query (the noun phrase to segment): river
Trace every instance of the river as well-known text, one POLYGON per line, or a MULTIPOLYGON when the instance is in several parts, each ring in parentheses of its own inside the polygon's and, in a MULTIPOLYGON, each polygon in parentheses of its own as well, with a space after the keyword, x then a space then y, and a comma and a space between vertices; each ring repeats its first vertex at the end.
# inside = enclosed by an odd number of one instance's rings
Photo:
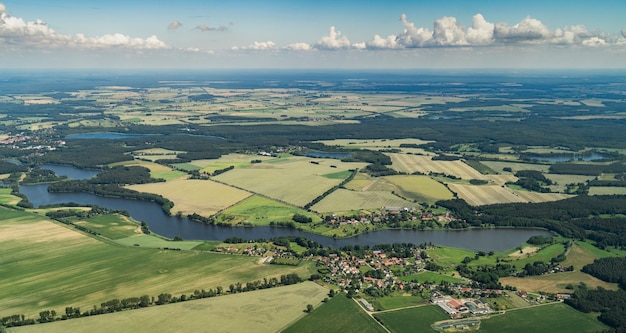
MULTIPOLYGON (((165 215, 158 204, 151 202, 114 198, 107 198, 84 193, 48 193, 46 184, 20 186, 20 192, 26 195, 36 208, 43 205, 73 202, 80 204, 93 204, 111 209, 125 210, 136 220, 146 222, 153 232, 171 238, 179 236, 187 240, 223 240, 229 237, 239 237, 247 239, 268 239, 279 236, 302 236, 326 246, 331 246, 336 248, 347 245, 372 245, 386 243, 411 243, 415 244, 430 243, 473 250, 494 251, 502 251, 516 247, 534 235, 551 235, 549 231, 534 229, 489 229, 453 230, 449 231, 443 230, 380 230, 374 231, 349 238, 337 239, 292 229, 277 227, 227 227, 202 224, 188 219, 165 215)), ((95 175, 96 171, 81 170, 71 167, 46 165, 45 168, 53 170, 59 175, 65 175, 74 179, 82 179, 89 178, 95 175)))

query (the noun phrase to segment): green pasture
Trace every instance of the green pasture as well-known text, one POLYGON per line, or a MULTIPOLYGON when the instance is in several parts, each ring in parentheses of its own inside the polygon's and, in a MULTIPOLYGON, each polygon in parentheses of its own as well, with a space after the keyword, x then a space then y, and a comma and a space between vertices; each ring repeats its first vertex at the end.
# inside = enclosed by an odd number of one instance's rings
POLYGON ((189 250, 193 249, 206 242, 200 241, 189 240, 179 241, 175 241, 169 240, 160 236, 150 234, 152 235, 135 235, 123 238, 115 239, 116 243, 127 246, 141 247, 154 248, 175 248, 183 250, 189 250))
POLYGON ((547 305, 525 308, 517 310, 509 311, 502 315, 493 316, 488 319, 482 319, 481 322, 479 332, 496 332, 500 333, 515 332, 535 332, 539 333, 566 332, 601 332, 609 328, 596 319, 597 314, 586 314, 578 311, 562 303, 552 303, 547 305))
POLYGON ((306 315, 303 311, 308 304, 319 305, 329 290, 312 282, 304 282, 299 284, 216 297, 151 307, 102 315, 94 316, 10 329, 10 333, 34 332, 57 333, 89 331, 93 333, 126 332, 276 332, 298 319, 306 315))
POLYGON ((530 303, 519 296, 513 292, 505 292, 506 296, 501 296, 493 298, 488 298, 488 301, 492 309, 497 310, 507 310, 521 308, 529 307, 530 303))
POLYGON ((430 294, 427 290, 425 293, 426 298, 419 295, 415 296, 401 292, 397 292, 393 293, 389 296, 378 298, 368 298, 368 302, 373 305, 375 309, 385 310, 389 310, 398 309, 420 305, 428 304, 430 298, 430 294))
POLYGON ((449 316, 441 309, 437 306, 431 305, 417 307, 404 309, 375 314, 374 316, 380 320, 391 332, 398 333, 406 333, 413 332, 417 333, 430 332, 438 332, 430 326, 437 321, 449 319, 449 316))
POLYGON ((108 215, 100 215, 84 220, 74 222, 74 224, 79 225, 98 233, 107 238, 114 240, 140 234, 142 234, 139 223, 136 222, 125 216, 117 214, 110 214, 108 215))
POLYGON ((362 333, 379 332, 386 332, 383 328, 378 325, 376 321, 365 313, 355 301, 340 294, 329 299, 327 303, 323 304, 281 332, 288 333, 325 332, 358 332, 362 333))
POLYGON ((2 204, 6 204, 13 205, 18 203, 21 199, 13 195, 11 195, 12 190, 9 188, 0 188, 0 203, 2 204))
POLYGON ((236 224, 242 222, 251 223, 255 225, 268 225, 272 222, 290 222, 295 213, 305 215, 311 218, 313 223, 321 222, 321 218, 317 215, 306 211, 300 208, 293 206, 259 195, 253 195, 228 208, 220 213, 216 217, 216 222, 236 224))
POLYGON ((340 188, 328 195, 321 201, 311 207, 312 210, 324 213, 331 213, 344 212, 354 210, 363 210, 380 209, 384 207, 413 207, 420 208, 419 204, 403 199, 387 191, 354 191, 340 188))
POLYGON ((197 289, 206 289, 220 286, 227 287, 231 283, 251 281, 295 272, 305 279, 315 269, 307 262, 297 267, 277 265, 261 264, 258 257, 217 254, 193 251, 178 251, 119 245, 103 242, 78 232, 61 224, 53 223, 38 215, 0 207, 0 252, 4 254, 0 258, 0 297, 3 301, 0 316, 19 314, 32 316, 45 309, 54 309, 60 314, 66 306, 90 308, 94 305, 115 298, 138 297, 142 295, 155 296, 164 292, 175 294, 190 293, 197 289))
POLYGON ((416 280, 422 283, 427 282, 431 282, 436 284, 440 284, 443 280, 452 283, 457 283, 464 282, 464 280, 456 276, 453 276, 430 271, 423 271, 416 274, 408 275, 399 277, 399 280, 409 282, 416 280))
POLYGON ((474 258, 475 254, 474 251, 457 248, 449 247, 442 247, 438 246, 433 249, 427 250, 427 254, 438 264, 448 269, 453 269, 466 257, 474 258))
POLYGON ((519 269, 523 268, 528 263, 532 264, 537 261, 550 262, 551 259, 565 252, 565 248, 563 244, 559 243, 557 244, 553 244, 542 248, 534 253, 523 254, 523 255, 516 257, 508 256, 505 258, 501 258, 501 261, 507 262, 513 265, 519 269))
POLYGON ((527 163, 513 162, 489 161, 482 161, 480 162, 495 171, 502 173, 508 173, 504 171, 503 172, 503 168, 511 168, 511 173, 513 174, 521 170, 534 170, 539 171, 543 173, 548 173, 550 165, 540 164, 527 163))

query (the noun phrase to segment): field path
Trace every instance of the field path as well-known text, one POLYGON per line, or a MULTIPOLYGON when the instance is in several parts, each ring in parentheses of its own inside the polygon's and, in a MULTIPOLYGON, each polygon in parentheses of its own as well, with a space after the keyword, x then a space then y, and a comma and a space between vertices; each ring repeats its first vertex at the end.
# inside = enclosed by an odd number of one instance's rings
MULTIPOLYGON (((375 318, 373 316, 374 313, 381 313, 386 311, 373 312, 369 311, 363 307, 363 305, 356 299, 352 298, 353 301, 368 315, 382 328, 387 332, 389 333, 393 333, 388 329, 375 318)), ((386 310, 389 311, 394 311, 392 310, 386 310)))

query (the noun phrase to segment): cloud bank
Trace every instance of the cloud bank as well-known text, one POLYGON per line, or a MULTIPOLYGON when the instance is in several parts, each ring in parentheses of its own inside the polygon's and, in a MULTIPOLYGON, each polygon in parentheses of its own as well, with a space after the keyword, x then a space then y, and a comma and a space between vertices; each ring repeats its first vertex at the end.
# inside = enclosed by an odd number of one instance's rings
POLYGON ((75 48, 90 49, 121 48, 141 50, 148 49, 166 49, 170 47, 153 35, 147 38, 133 37, 117 33, 93 37, 89 37, 79 33, 74 35, 58 34, 44 22, 42 20, 30 21, 26 21, 21 18, 12 16, 6 12, 6 6, 0 3, 0 45, 13 49, 24 47, 31 48, 75 48))

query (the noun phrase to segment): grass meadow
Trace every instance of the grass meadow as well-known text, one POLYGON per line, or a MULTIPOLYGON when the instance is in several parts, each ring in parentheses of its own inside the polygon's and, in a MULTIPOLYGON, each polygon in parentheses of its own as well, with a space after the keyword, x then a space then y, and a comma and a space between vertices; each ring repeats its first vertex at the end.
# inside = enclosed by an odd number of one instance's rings
POLYGON ((93 333, 124 332, 269 332, 276 332, 290 323, 306 315, 303 311, 308 304, 317 305, 325 298, 328 290, 312 282, 305 282, 299 284, 217 297, 184 302, 82 318, 10 329, 10 333, 35 332, 56 333, 89 331, 93 333))
POLYGON ((0 316, 23 314, 30 317, 45 309, 54 309, 60 314, 67 305, 86 309, 102 302, 116 298, 138 297, 144 295, 155 296, 164 292, 176 295, 192 293, 196 289, 206 289, 218 286, 228 287, 231 283, 252 281, 266 277, 277 277, 284 274, 296 273, 305 278, 311 274, 312 267, 307 263, 297 267, 277 265, 261 264, 258 257, 227 255, 190 251, 174 251, 136 247, 128 247, 101 241, 59 224, 47 220, 39 215, 0 207, 0 252, 4 254, 0 258, 0 297, 3 301, 0 316))
POLYGON ((100 215, 84 220, 74 222, 74 224, 82 226, 90 230, 97 232, 103 236, 110 239, 115 240, 127 237, 143 234, 140 227, 139 223, 132 220, 129 217, 117 214, 112 214, 108 215, 100 215))
POLYGON ((293 206, 265 197, 258 195, 253 195, 226 209, 216 216, 216 222, 236 224, 242 222, 247 222, 256 225, 268 225, 272 222, 290 222, 295 213, 305 215, 311 218, 313 223, 321 222, 321 218, 317 215, 306 211, 300 208, 293 206))
POLYGON ((238 202, 252 195, 248 192, 209 180, 176 180, 174 181, 145 184, 133 185, 126 187, 137 191, 158 194, 163 196, 175 203, 172 212, 181 212, 184 214, 189 214, 196 213, 203 216, 209 216, 238 202))
POLYGON ((372 318, 365 313, 355 301, 339 294, 317 308, 312 313, 308 314, 281 332, 288 333, 327 332, 353 332, 366 333, 385 332, 385 330, 372 318))
POLYGON ((453 193, 442 184, 427 176, 393 176, 383 177, 386 181, 394 185, 397 189, 399 194, 405 198, 419 202, 424 202, 429 204, 433 204, 437 201, 442 200, 449 200, 454 198, 453 193))
POLYGON ((0 188, 0 203, 3 204, 14 205, 18 203, 21 199, 20 198, 13 195, 11 195, 12 190, 9 188, 0 188))
MULTIPOLYGON (((181 171, 175 170, 167 166, 151 162, 139 160, 135 159, 137 160, 116 163, 112 165, 138 166, 141 166, 150 169, 150 174, 152 178, 157 179, 163 179, 166 181, 170 181, 174 180, 188 177, 187 173, 181 171)), ((176 156, 164 155, 162 158, 173 158, 176 156)))
POLYGON ((391 332, 398 333, 406 333, 413 332, 417 333, 430 332, 438 332, 431 327, 432 324, 437 321, 449 319, 449 316, 441 309, 437 306, 431 305, 417 307, 374 314, 391 332))
POLYGON ((466 281, 458 276, 459 275, 453 276, 439 273, 431 271, 423 271, 416 274, 408 275, 399 277, 399 280, 408 282, 416 280, 422 283, 427 282, 431 282, 436 284, 440 284, 443 280, 452 283, 458 283, 466 281))
POLYGON ((479 332, 495 332, 499 333, 516 332, 581 332, 601 332, 609 328, 595 318, 597 314, 584 314, 562 303, 551 303, 547 305, 526 308, 509 311, 502 315, 493 316, 488 319, 482 319, 481 322, 479 332))

